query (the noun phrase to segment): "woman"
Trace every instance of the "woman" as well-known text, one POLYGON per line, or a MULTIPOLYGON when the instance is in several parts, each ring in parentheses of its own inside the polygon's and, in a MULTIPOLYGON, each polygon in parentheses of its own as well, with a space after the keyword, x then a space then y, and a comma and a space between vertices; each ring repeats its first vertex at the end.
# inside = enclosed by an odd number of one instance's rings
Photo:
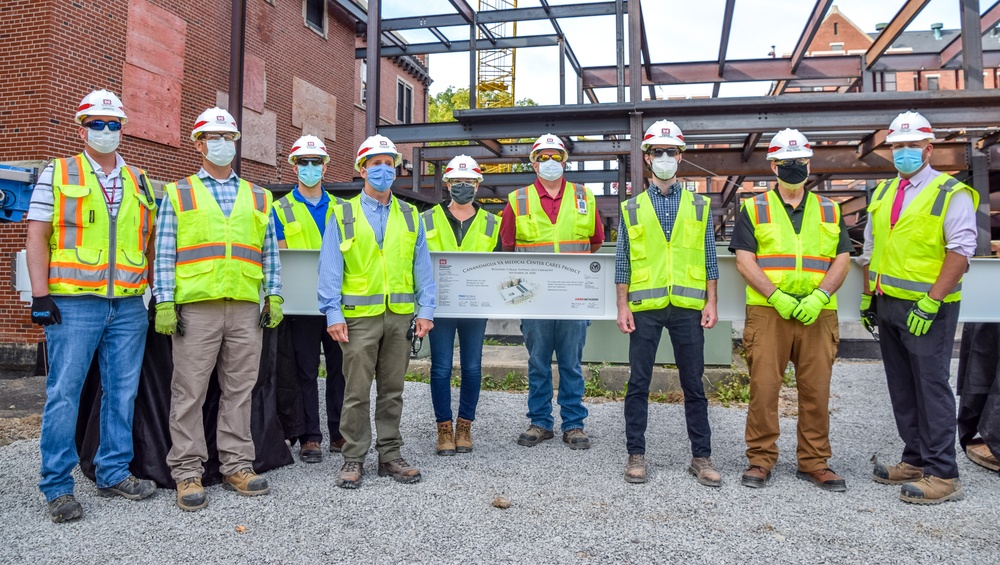
MULTIPOLYGON (((431 353, 431 394, 438 428, 437 455, 448 456, 472 451, 471 425, 474 420, 481 386, 481 364, 483 343, 487 319, 435 318, 435 327, 429 334, 431 353), (456 331, 460 346, 461 382, 457 423, 453 429, 451 401, 451 377, 456 331)), ((498 249, 500 220, 474 203, 475 194, 483 177, 476 161, 468 156, 459 154, 449 162, 443 174, 451 199, 447 206, 440 204, 423 213, 427 241, 430 251, 467 252, 490 252, 498 249)))

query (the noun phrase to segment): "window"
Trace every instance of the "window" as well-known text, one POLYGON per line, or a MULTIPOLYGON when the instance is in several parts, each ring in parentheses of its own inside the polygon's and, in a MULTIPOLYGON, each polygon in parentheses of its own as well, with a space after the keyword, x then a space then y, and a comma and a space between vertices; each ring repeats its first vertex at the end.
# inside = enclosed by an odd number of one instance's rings
POLYGON ((830 43, 830 47, 831 51, 844 51, 844 43, 842 42, 832 42, 834 43, 830 43))
POLYGON ((366 103, 366 90, 367 68, 367 64, 366 60, 362 59, 360 65, 361 72, 360 73, 360 81, 361 85, 360 90, 360 102, 363 107, 366 103))
POLYGON ((685 189, 692 192, 696 192, 697 190, 697 182, 695 181, 686 181, 685 184, 685 189))
POLYGON ((927 90, 939 90, 939 76, 927 76, 927 90))
POLYGON ((834 23, 833 24, 833 33, 834 35, 838 35, 838 23, 836 22, 834 23))
POLYGON ((757 187, 762 188, 768 188, 768 182, 766 181, 757 181, 756 184, 757 187))
POLYGON ((306 26, 325 37, 326 33, 326 0, 303 0, 303 15, 306 26))
POLYGON ((883 91, 896 91, 896 72, 884 72, 883 75, 883 91))
POLYGON ((413 87, 399 79, 397 83, 397 123, 407 124, 412 123, 413 91, 413 87))

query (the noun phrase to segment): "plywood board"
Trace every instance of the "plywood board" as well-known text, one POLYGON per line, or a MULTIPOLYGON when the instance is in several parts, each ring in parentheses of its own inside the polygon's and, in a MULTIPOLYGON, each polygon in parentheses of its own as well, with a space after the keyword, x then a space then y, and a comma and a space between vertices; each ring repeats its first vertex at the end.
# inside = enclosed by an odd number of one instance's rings
POLYGON ((266 100, 266 84, 265 63, 264 59, 254 55, 246 54, 244 64, 243 99, 244 107, 252 110, 258 113, 264 112, 266 100))
POLYGON ((301 128, 303 134, 310 134, 332 141, 336 141, 336 97, 316 86, 298 77, 293 77, 292 124, 301 128))
MULTIPOLYGON (((267 110, 261 113, 256 112, 244 106, 243 110, 240 142, 241 146, 241 157, 275 167, 277 163, 276 112, 267 110)), ((228 110, 228 92, 217 91, 216 106, 228 110)))
POLYGON ((154 6, 145 0, 130 0, 127 25, 126 48, 126 63, 158 75, 183 81, 184 51, 187 21, 162 8, 154 6))
POLYGON ((123 91, 122 100, 129 119, 123 130, 125 134, 174 147, 180 147, 181 136, 180 129, 181 80, 157 74, 130 64, 126 63, 123 70, 123 91))

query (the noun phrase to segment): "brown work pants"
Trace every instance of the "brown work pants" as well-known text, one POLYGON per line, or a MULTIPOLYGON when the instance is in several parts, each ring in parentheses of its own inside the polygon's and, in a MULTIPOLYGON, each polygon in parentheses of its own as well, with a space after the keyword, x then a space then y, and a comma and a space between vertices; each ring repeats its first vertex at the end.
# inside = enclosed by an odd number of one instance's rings
POLYGON ((215 300, 182 305, 179 317, 184 325, 184 335, 174 334, 172 338, 173 368, 169 424, 172 446, 166 459, 176 482, 193 477, 202 478, 208 455, 204 431, 203 408, 213 369, 217 368, 220 395, 216 439, 221 473, 227 476, 252 465, 256 451, 251 436, 251 395, 258 378, 262 336, 262 331, 258 326, 260 307, 256 302, 215 300))
POLYGON ((798 407, 797 453, 798 470, 806 473, 828 468, 827 460, 832 456, 829 441, 829 405, 831 374, 839 342, 838 318, 835 310, 823 310, 813 325, 807 326, 795 319, 784 320, 774 308, 763 306, 747 306, 744 340, 750 374, 750 402, 745 433, 749 463, 773 470, 778 457, 777 440, 780 434, 778 411, 778 399, 784 373, 789 361, 795 366, 798 407))

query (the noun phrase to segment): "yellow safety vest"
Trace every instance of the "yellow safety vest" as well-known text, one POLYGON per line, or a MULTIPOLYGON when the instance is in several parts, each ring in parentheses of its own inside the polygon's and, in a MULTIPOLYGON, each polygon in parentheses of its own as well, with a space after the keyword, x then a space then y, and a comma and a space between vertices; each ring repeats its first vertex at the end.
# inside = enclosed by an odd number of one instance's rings
POLYGON ((398 314, 412 314, 415 310, 413 267, 420 218, 416 209, 395 197, 391 199, 382 249, 378 245, 374 231, 363 212, 359 196, 336 205, 334 212, 341 235, 340 249, 342 253, 344 264, 341 305, 344 318, 370 317, 385 313, 387 305, 391 312, 398 314))
MULTIPOLYGON (((322 236, 306 204, 296 199, 291 192, 273 203, 273 208, 277 211, 276 215, 283 227, 286 246, 290 249, 320 249, 322 242, 322 236)), ((328 205, 325 219, 327 223, 332 215, 335 204, 340 204, 341 199, 332 197, 328 205)))
MULTIPOLYGON (((755 237, 757 241, 757 263, 775 286, 787 294, 800 298, 810 294, 820 285, 837 253, 840 237, 840 209, 836 202, 812 192, 803 195, 806 200, 800 231, 797 235, 778 195, 772 190, 744 200, 742 205, 748 212, 755 229, 755 237)), ((770 306, 765 297, 747 284, 746 301, 748 305, 770 306)), ((823 309, 834 310, 838 307, 835 293, 823 309)))
POLYGON ((621 212, 628 231, 631 272, 628 296, 630 310, 639 311, 665 308, 670 305, 697 310, 703 310, 707 301, 707 279, 705 255, 705 234, 707 226, 709 199, 682 189, 679 207, 669 243, 655 212, 648 191, 622 203, 621 212))
MULTIPOLYGON (((878 286, 884 294, 904 300, 918 300, 929 291, 939 276, 947 250, 944 235, 944 218, 952 197, 957 191, 966 190, 972 196, 974 208, 978 208, 979 196, 974 189, 943 172, 927 186, 923 188, 901 213, 895 227, 890 227, 892 206, 900 178, 883 181, 875 190, 868 211, 872 229, 873 249, 869 270, 869 287, 873 292, 878 286)), ((944 302, 958 302, 961 298, 961 280, 953 292, 945 297, 944 302)))
POLYGON ((264 275, 262 267, 263 247, 273 196, 267 190, 240 179, 236 198, 228 219, 223 213, 219 205, 200 179, 194 175, 165 186, 165 192, 177 215, 177 236, 175 302, 179 304, 224 299, 244 301, 257 303, 264 275))
POLYGON ((489 252, 495 250, 499 234, 499 223, 495 215, 482 209, 478 209, 472 223, 464 237, 461 246, 458 245, 454 232, 440 204, 422 213, 429 251, 489 252))
POLYGON ((596 201, 591 191, 584 186, 566 182, 556 222, 554 225, 542 208, 539 196, 534 185, 527 186, 509 194, 508 199, 515 217, 516 242, 515 251, 527 252, 589 253, 591 249, 590 239, 595 231, 596 201))
POLYGON ((123 167, 120 174, 122 181, 122 198, 116 218, 110 216, 106 200, 89 160, 82 153, 74 157, 53 161, 53 230, 49 242, 51 253, 49 266, 48 291, 56 295, 95 295, 109 297, 141 296, 148 287, 146 253, 155 216, 156 203, 144 171, 133 167, 123 167))

